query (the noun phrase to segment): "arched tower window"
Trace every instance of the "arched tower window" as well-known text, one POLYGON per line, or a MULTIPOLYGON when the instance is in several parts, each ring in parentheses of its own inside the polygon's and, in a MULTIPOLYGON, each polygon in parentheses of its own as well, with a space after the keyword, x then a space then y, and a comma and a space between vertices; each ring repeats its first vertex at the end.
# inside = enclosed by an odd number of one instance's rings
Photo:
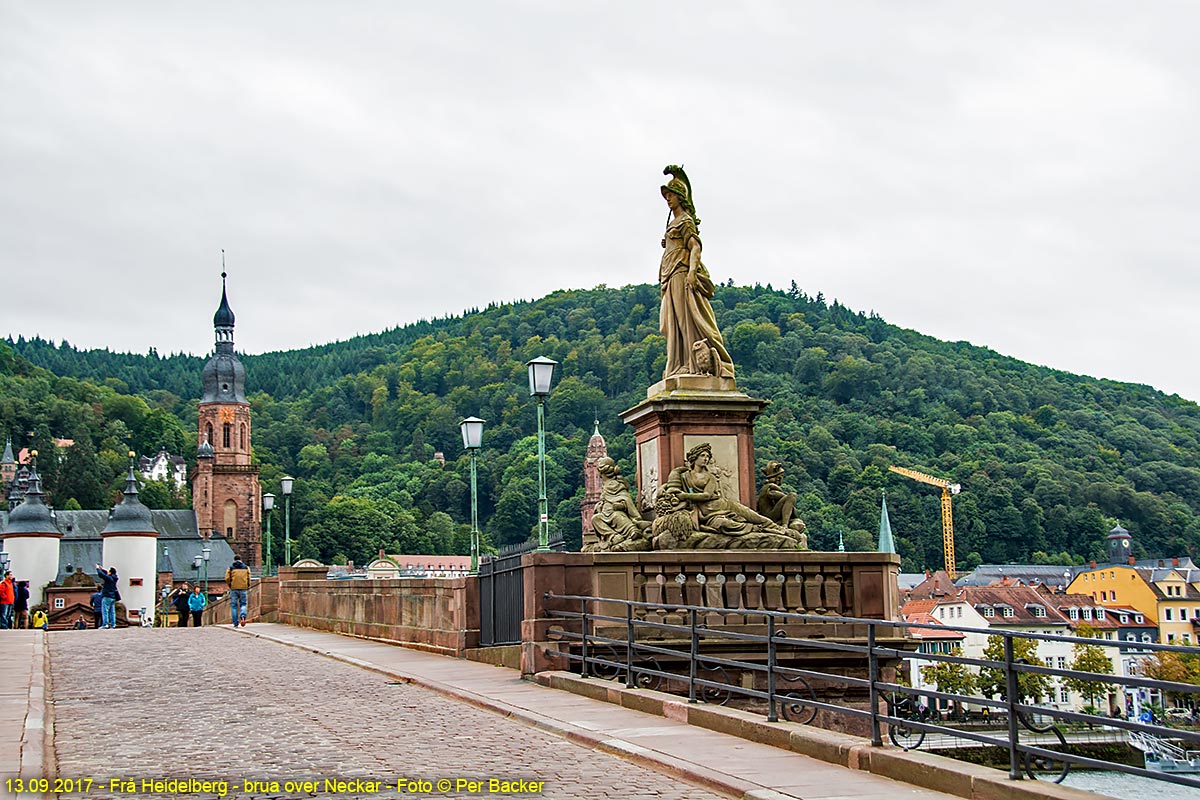
POLYGON ((239 446, 242 451, 246 451, 247 447, 246 427, 244 423, 241 423, 239 431, 239 439, 240 443, 239 446))
POLYGON ((229 423, 223 423, 223 447, 227 449, 231 447, 231 433, 232 425, 229 423))
POLYGON ((205 441, 211 445, 214 441, 213 432, 213 427, 211 423, 206 423, 206 436, 205 441))
POLYGON ((237 515, 238 511, 236 502, 231 499, 225 501, 223 511, 223 528, 227 538, 233 540, 237 540, 237 515))

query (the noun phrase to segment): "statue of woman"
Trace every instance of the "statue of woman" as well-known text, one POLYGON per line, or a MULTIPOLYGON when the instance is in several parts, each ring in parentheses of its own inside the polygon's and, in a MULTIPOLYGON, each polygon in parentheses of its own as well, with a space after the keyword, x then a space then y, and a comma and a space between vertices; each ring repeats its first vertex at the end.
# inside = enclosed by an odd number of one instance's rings
POLYGON ((661 291, 660 328, 666 340, 667 357, 664 378, 676 375, 711 375, 723 378, 734 378, 734 366, 725 346, 710 303, 716 289, 701 259, 702 244, 698 234, 699 223, 692 200, 690 182, 681 167, 671 165, 663 170, 673 178, 659 190, 670 208, 670 217, 662 243, 664 251, 660 265, 660 287, 661 291))
POLYGON ((628 484, 622 476, 619 468, 611 457, 604 456, 597 461, 597 471, 604 480, 593 520, 593 528, 599 540, 592 549, 599 551, 642 551, 652 549, 647 533, 651 523, 643 519, 630 493, 628 484))
POLYGON ((676 501, 677 507, 691 508, 695 530, 736 536, 747 533, 760 532, 779 534, 790 538, 788 530, 746 506, 722 494, 718 479, 708 468, 712 455, 711 444, 701 443, 686 453, 687 465, 673 469, 664 489, 676 501))

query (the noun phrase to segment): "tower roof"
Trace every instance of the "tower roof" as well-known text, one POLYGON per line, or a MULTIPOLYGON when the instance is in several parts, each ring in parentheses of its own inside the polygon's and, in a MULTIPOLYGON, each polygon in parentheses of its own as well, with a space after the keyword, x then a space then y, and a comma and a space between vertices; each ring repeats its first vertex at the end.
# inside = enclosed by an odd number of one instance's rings
POLYGON ((221 303, 214 317, 216 340, 214 352, 205 365, 202 372, 202 391, 201 402, 246 402, 244 387, 245 379, 245 369, 235 353, 233 337, 234 317, 228 303, 225 285, 226 273, 222 271, 222 290, 221 303))
POLYGON ((58 533, 58 529, 50 509, 45 503, 39 476, 36 471, 36 461, 30 464, 30 472, 28 484, 25 490, 22 503, 10 512, 6 533, 58 533))
POLYGON ((113 508, 102 534, 131 533, 147 534, 155 532, 151 517, 150 509, 141 503, 139 499, 133 459, 131 455, 128 475, 123 500, 113 508))
POLYGON ((896 553, 895 543, 890 523, 886 502, 886 491, 882 491, 881 509, 881 513, 878 542, 878 551, 886 553, 896 553))
POLYGON ((235 316, 230 307, 227 297, 225 281, 227 274, 223 271, 221 276, 222 278, 222 292, 221 301, 218 309, 214 315, 213 321, 214 327, 234 327, 235 321, 235 316))
POLYGON ((11 464, 15 463, 11 442, 11 436, 6 438, 6 444, 2 456, 0 456, 0 464, 11 464))

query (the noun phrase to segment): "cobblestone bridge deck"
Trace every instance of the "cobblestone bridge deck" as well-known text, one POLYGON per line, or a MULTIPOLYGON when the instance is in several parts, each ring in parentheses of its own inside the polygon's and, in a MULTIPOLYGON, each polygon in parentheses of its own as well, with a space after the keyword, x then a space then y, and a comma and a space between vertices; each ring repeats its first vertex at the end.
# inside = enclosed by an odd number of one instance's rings
MULTIPOLYGON (((0 760, 5 774, 28 781, 46 776, 93 781, 86 792, 67 784, 63 797, 129 798, 290 797, 387 797, 706 798, 937 800, 952 797, 746 740, 522 681, 510 670, 324 633, 266 624, 239 630, 228 628, 3 633, 0 658, 5 670, 4 721, 0 723, 0 760), (49 701, 44 726, 41 686, 45 680, 49 701), (183 783, 144 784, 148 779, 183 783)), ((12 796, 13 783, 4 783, 5 796, 12 796)))

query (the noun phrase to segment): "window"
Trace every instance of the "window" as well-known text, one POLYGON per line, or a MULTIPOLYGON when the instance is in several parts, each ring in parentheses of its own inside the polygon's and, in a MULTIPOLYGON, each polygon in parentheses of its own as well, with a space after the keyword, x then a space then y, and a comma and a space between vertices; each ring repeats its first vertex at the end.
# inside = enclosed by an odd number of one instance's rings
POLYGON ((129 581, 130 586, 132 587, 136 586, 139 587, 143 585, 143 578, 130 578, 129 581))
POLYGON ((1013 608, 1005 605, 1002 609, 1002 617, 1014 617, 1014 612, 1013 608))
POLYGON ((1120 622, 1123 626, 1129 624, 1129 618, 1127 614, 1121 614, 1120 617, 1120 622))
POLYGON ((1115 570, 1111 571, 1110 572, 1110 578, 1114 580, 1116 579, 1115 574, 1115 570))
POLYGON ((1069 618, 1072 620, 1077 620, 1079 617, 1079 612, 1078 608, 1073 607, 1069 609, 1069 618))
POLYGON ((1114 636, 1113 632, 1109 631, 1110 632, 1105 632, 1104 637, 1104 638, 1108 640, 1113 640, 1114 636))
POLYGON ((1190 644, 1191 642, 1190 634, 1185 632, 1182 636, 1183 644, 1190 644))
POLYGON ((1179 621, 1186 621, 1188 617, 1187 608, 1181 607, 1179 610, 1179 621))
POLYGON ((223 447, 227 449, 231 447, 231 433, 232 425, 229 423, 223 423, 223 447))
POLYGON ((1069 692, 1065 689, 1060 690, 1060 701, 1063 703, 1069 703, 1069 692))
POLYGON ((1165 621, 1173 621, 1173 609, 1169 608, 1164 608, 1165 617, 1165 621))
POLYGON ((246 436, 246 427, 244 423, 240 425, 239 433, 240 449, 244 451, 247 449, 246 436))
POLYGON ((1140 625, 1140 624, 1144 624, 1144 615, 1140 614, 1137 614, 1135 618, 1135 622, 1140 625))
POLYGON ((54 609, 61 609, 65 608, 65 599, 60 597, 54 599, 54 609))
POLYGON ((1127 633, 1126 636, 1126 641, 1130 641, 1131 642, 1136 641, 1136 639, 1135 635, 1131 633, 1127 633))
POLYGON ((1171 633, 1172 634, 1168 634, 1167 641, 1168 645, 1174 643, 1175 639, 1175 634, 1171 633))
POLYGON ((1149 643, 1153 640, 1149 633, 1141 633, 1141 641, 1144 643, 1149 643))
POLYGON ((994 609, 989 606, 984 606, 981 610, 982 614, 985 618, 989 618, 994 617, 994 609))
POLYGON ((1057 656, 1057 665, 1058 669, 1065 670, 1067 667, 1067 658, 1064 656, 1057 656))
POLYGON ((1099 608, 1095 610, 1096 620, 1106 620, 1106 614, 1105 609, 1099 608))
POLYGON ((1083 619, 1091 621, 1092 617, 1092 608, 1083 608, 1082 611, 1083 619))

